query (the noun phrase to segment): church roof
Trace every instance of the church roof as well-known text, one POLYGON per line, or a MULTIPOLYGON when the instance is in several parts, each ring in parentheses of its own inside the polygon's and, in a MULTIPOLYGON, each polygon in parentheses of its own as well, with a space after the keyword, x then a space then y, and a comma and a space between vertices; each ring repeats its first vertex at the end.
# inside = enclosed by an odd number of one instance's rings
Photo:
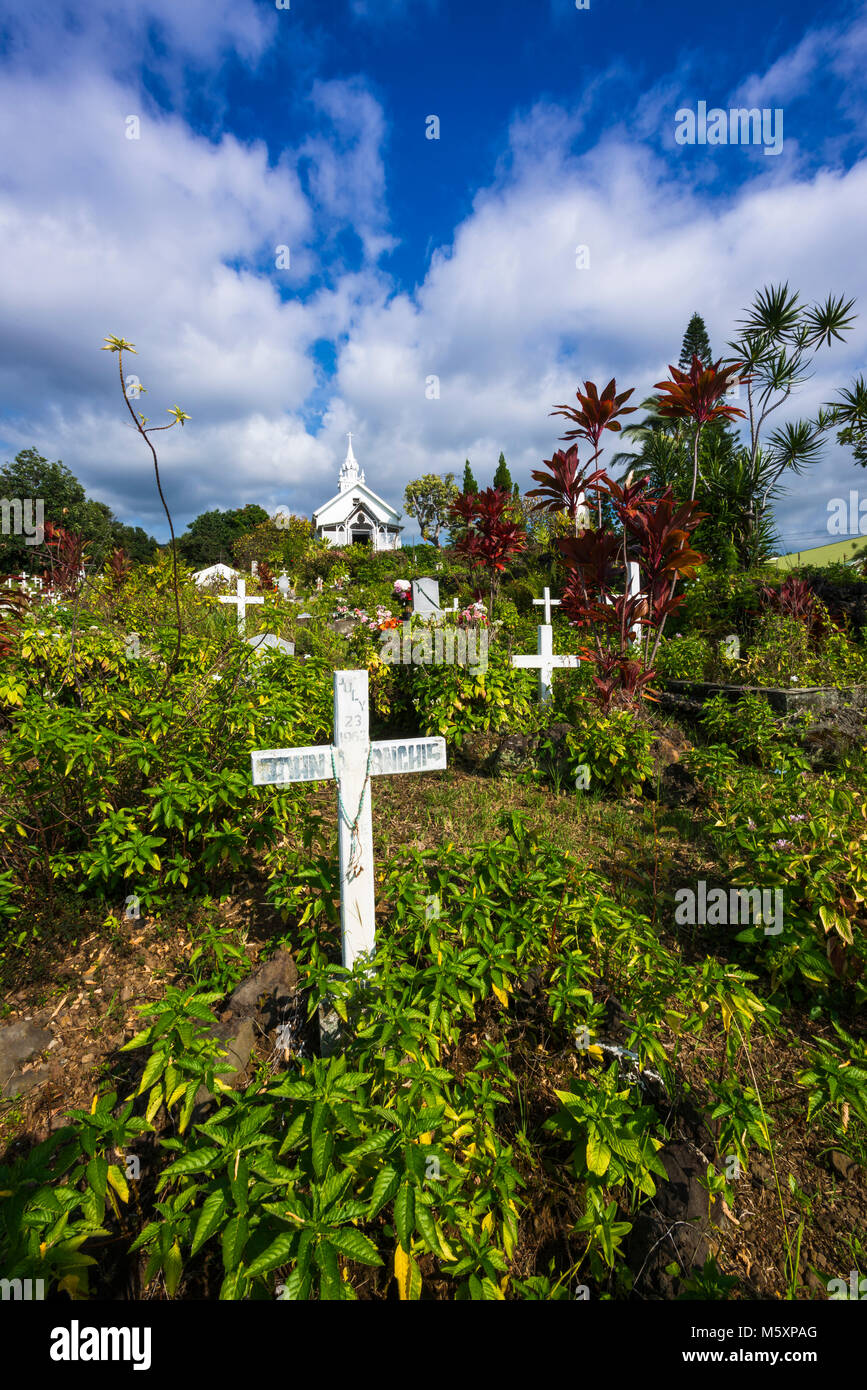
POLYGON ((349 433, 347 455, 340 471, 339 491, 313 512, 314 524, 319 525, 329 521, 346 520, 357 505, 365 507, 373 513, 378 522, 396 526, 400 513, 377 494, 365 483, 363 471, 359 475, 358 465, 352 449, 351 438, 349 433))

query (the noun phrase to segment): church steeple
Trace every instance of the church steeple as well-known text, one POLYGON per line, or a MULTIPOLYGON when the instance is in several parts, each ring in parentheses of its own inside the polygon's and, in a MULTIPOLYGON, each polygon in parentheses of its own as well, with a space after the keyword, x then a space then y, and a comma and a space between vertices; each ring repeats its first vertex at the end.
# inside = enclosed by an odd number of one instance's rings
POLYGON ((349 431, 347 455, 339 473, 339 492, 342 494, 360 482, 364 483, 364 472, 359 473, 358 465, 352 449, 352 433, 349 431))

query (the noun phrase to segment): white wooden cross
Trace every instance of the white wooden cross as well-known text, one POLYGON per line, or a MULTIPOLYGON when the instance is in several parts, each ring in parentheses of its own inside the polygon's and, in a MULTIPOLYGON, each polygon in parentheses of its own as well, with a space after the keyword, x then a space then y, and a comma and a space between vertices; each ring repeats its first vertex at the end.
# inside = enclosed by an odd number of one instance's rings
MULTIPOLYGON (((628 571, 627 594, 628 598, 638 597, 641 593, 641 573, 639 564, 634 561, 628 561, 628 571)), ((631 643, 637 641, 640 635, 641 624, 638 620, 632 627, 629 634, 631 643)), ((608 598, 605 603, 612 604, 614 598, 608 598)))
POLYGON ((334 671, 333 692, 334 744, 317 746, 255 751, 251 754, 253 785, 265 785, 337 779, 337 788, 343 965, 351 969, 357 958, 375 948, 375 914, 374 869, 370 781, 372 776, 446 769, 446 743, 443 737, 394 739, 369 741, 369 678, 367 670, 334 671))
POLYGON ((543 590, 543 599, 532 600, 535 606, 544 606, 545 612, 545 625, 551 625, 551 607, 555 605, 559 606, 562 600, 556 599, 551 599, 549 589, 547 586, 543 590))
POLYGON ((537 655, 518 655, 511 658, 512 667, 539 668, 538 687, 540 704, 551 701, 551 683, 554 669, 576 669, 580 664, 580 657, 573 655, 554 655, 553 650, 553 627, 549 624, 542 624, 537 626, 537 655))
POLYGON ((243 638, 246 630, 245 615, 247 605, 264 604, 264 597, 246 597, 246 580, 240 576, 237 581, 237 595, 221 595, 219 601, 223 603, 231 603, 237 606, 238 633, 239 637, 243 638))

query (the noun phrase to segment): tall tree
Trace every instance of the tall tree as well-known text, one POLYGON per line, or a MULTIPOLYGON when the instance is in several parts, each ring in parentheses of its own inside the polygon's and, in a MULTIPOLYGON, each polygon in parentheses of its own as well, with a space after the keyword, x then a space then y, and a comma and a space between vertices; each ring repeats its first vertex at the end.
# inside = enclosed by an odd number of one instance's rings
POLYGON ((698 356, 704 366, 713 361, 711 347, 705 323, 700 314, 694 312, 689 322, 684 335, 678 364, 681 370, 689 371, 694 355, 698 356))
POLYGON ((153 560, 156 555, 158 548, 156 540, 150 536, 140 526, 132 527, 128 526, 115 520, 111 526, 113 545, 122 549, 133 564, 144 563, 153 560))
MULTIPOLYGON (((22 502, 29 500, 34 517, 37 501, 42 503, 44 522, 50 522, 89 543, 88 559, 100 563, 115 546, 123 546, 133 559, 148 558, 156 548, 156 542, 139 528, 128 528, 119 523, 107 505, 87 497, 85 489, 72 472, 60 461, 50 462, 33 447, 20 451, 12 462, 0 469, 0 498, 22 502)), ((0 568, 7 572, 23 568, 30 570, 41 567, 47 553, 39 545, 29 544, 24 534, 2 534, 0 538, 0 568)))
POLYGON ((243 535, 269 519, 267 511, 255 504, 248 504, 242 508, 222 510, 214 509, 201 514, 190 523, 178 542, 178 550, 185 563, 194 566, 207 566, 217 562, 231 563, 234 544, 243 535))
POLYGON ((494 476, 493 487, 511 493, 513 488, 513 482, 502 450, 499 456, 497 469, 494 476))
POLYGON ((439 534, 448 524, 451 503, 458 495, 453 473, 447 473, 444 477, 434 474, 428 474, 409 483, 405 489, 404 506, 407 515, 418 520, 422 537, 427 542, 439 547, 439 534))
POLYGON ((465 462, 462 491, 464 495, 472 493, 478 494, 478 485, 471 468, 468 458, 465 462))

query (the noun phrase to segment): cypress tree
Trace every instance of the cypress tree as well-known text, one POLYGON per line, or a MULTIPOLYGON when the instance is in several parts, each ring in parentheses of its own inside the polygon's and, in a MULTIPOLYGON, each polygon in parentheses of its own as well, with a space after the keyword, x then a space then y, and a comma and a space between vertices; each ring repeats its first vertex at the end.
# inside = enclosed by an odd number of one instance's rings
POLYGON ((465 495, 471 493, 478 494, 478 485, 472 471, 468 458, 465 462, 462 491, 465 495))
POLYGON ((711 347, 705 323, 701 316, 695 311, 690 320, 683 338, 679 362, 680 370, 689 371, 692 361, 693 355, 697 355, 705 367, 713 361, 711 347))
POLYGON ((502 450, 499 457, 498 466, 493 481, 494 488, 501 488, 510 493, 514 490, 511 476, 502 450))

